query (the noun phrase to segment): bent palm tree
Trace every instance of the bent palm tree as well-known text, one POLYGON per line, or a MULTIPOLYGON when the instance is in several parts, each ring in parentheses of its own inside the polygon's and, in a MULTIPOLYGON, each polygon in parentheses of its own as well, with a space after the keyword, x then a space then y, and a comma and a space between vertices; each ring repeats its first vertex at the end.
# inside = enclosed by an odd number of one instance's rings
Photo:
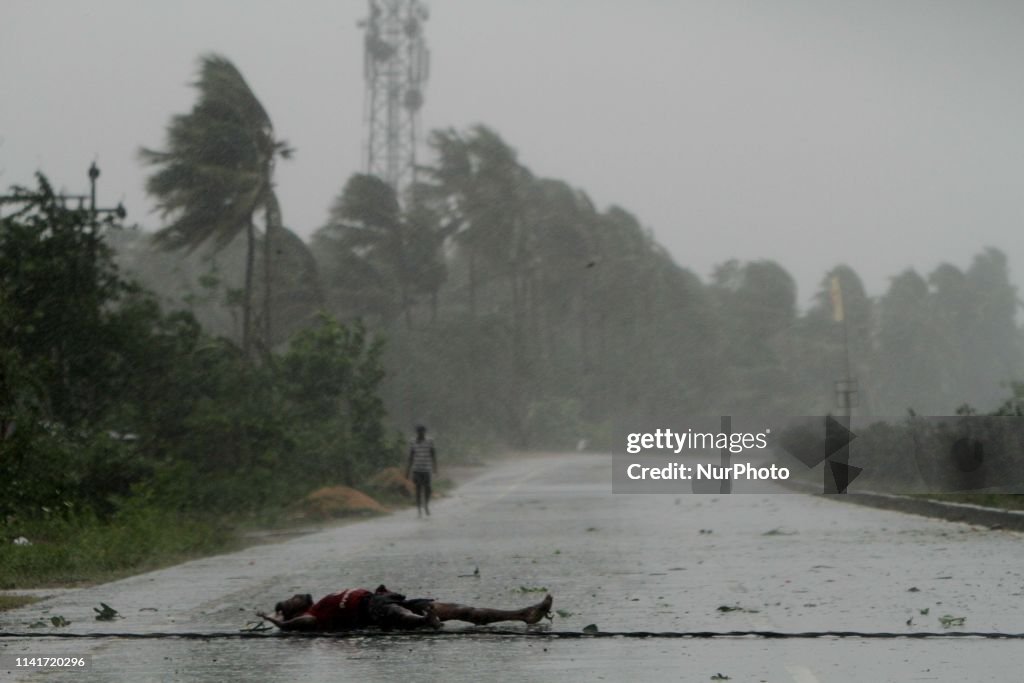
MULTIPOLYGON (((173 217, 171 223, 156 234, 155 241, 164 248, 193 250, 210 240, 218 250, 245 232, 247 244, 243 313, 243 348, 248 355, 252 342, 252 299, 256 228, 254 222, 257 211, 264 210, 268 247, 280 225, 280 213, 273 187, 273 171, 277 156, 288 159, 292 152, 285 142, 276 139, 269 116, 235 66, 227 58, 208 54, 201 59, 199 80, 195 84, 200 97, 190 113, 173 116, 167 130, 166 152, 141 148, 140 155, 143 162, 158 168, 146 183, 147 192, 155 197, 162 217, 173 217)), ((266 248, 266 308, 269 304, 271 270, 269 264, 271 249, 266 248)), ((269 310, 264 310, 264 322, 269 339, 269 310)))
POLYGON ((349 268, 364 272, 366 283, 379 286, 404 318, 407 328, 412 329, 411 310, 419 294, 426 292, 435 293, 444 279, 444 266, 440 256, 440 246, 447 234, 436 229, 422 210, 404 214, 393 188, 384 181, 372 175, 356 174, 351 177, 330 211, 328 223, 317 233, 322 243, 330 244, 336 258, 345 262, 349 268))

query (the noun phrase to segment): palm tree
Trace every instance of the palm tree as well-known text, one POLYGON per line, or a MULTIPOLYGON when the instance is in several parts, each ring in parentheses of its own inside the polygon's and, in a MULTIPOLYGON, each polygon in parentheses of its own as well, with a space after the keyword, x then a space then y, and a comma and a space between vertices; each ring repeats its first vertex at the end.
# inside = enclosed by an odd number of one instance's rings
POLYGON ((411 211, 408 216, 402 211, 394 189, 375 175, 356 174, 350 178, 342 192, 331 208, 327 225, 318 232, 318 240, 325 244, 331 244, 336 256, 354 273, 359 273, 359 288, 365 294, 376 289, 396 303, 408 329, 412 328, 412 308, 418 295, 423 292, 436 293, 444 279, 444 266, 440 259, 440 245, 447 234, 436 228, 425 209, 411 211))
POLYGON ((465 136, 453 130, 434 131, 429 142, 437 155, 437 165, 425 168, 426 179, 420 192, 447 213, 445 220, 455 234, 455 240, 467 255, 469 305, 471 316, 476 317, 477 291, 480 284, 480 270, 485 269, 491 274, 508 278, 513 301, 513 310, 518 311, 522 293, 522 276, 532 257, 532 234, 526 224, 524 195, 532 180, 530 172, 518 162, 515 151, 496 133, 484 126, 475 126, 465 136))
POLYGON ((298 330, 308 326, 315 318, 316 314, 324 308, 325 301, 315 257, 309 246, 295 233, 284 227, 275 230, 273 250, 275 268, 274 287, 272 301, 267 303, 268 292, 264 291, 264 310, 274 309, 274 337, 266 337, 268 347, 289 339, 298 330))
POLYGON ((155 241, 164 248, 193 250, 212 240, 216 249, 222 248, 244 232, 247 242, 243 313, 243 349, 248 355, 252 342, 252 299, 256 236, 255 217, 261 209, 264 213, 266 235, 264 323, 266 336, 270 338, 270 292, 271 270, 269 263, 274 237, 281 224, 273 182, 274 167, 277 157, 289 158, 293 150, 284 142, 276 139, 269 116, 236 67, 223 56, 208 55, 201 58, 199 80, 194 84, 200 95, 191 112, 174 116, 168 126, 166 152, 141 148, 140 156, 144 163, 157 167, 146 183, 147 192, 155 197, 162 217, 172 217, 172 222, 156 234, 155 241))

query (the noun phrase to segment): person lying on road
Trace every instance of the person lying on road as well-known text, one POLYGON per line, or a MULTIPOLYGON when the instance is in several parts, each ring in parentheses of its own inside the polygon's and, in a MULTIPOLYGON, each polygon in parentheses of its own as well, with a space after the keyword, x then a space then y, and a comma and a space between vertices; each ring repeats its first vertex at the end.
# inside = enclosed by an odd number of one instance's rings
POLYGON ((437 602, 432 599, 407 599, 381 585, 375 590, 349 589, 331 594, 314 603, 311 594, 297 594, 276 604, 274 617, 261 612, 256 615, 270 622, 283 631, 308 631, 331 632, 359 629, 374 626, 387 629, 440 628, 441 622, 455 620, 481 625, 504 621, 519 621, 529 624, 536 624, 549 613, 553 600, 549 594, 538 604, 515 610, 504 610, 466 606, 460 604, 437 602))

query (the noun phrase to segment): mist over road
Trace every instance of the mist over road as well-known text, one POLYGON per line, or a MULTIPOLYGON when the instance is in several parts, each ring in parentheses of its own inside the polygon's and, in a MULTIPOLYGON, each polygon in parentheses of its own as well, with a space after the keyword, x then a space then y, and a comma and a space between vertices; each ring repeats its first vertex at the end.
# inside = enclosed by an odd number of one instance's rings
MULTIPOLYGON (((532 604, 548 589, 555 597, 553 630, 578 631, 590 623, 605 631, 851 630, 904 632, 941 631, 940 616, 965 617, 964 631, 1024 632, 1021 535, 855 506, 804 495, 612 495, 609 456, 563 455, 510 460, 496 465, 433 506, 434 517, 418 520, 412 510, 68 593, 0 616, 3 631, 27 631, 26 624, 58 613, 73 623, 62 630, 79 633, 235 631, 253 619, 253 612, 297 591, 321 595, 347 587, 386 585, 407 594, 498 607, 532 604), (95 622, 93 610, 102 600, 125 616, 114 622, 95 622)), ((17 679, 137 681, 190 680, 416 681, 537 680, 708 680, 719 672, 735 681, 1003 681, 1019 679, 1024 653, 1022 641, 958 640, 544 639, 474 635, 452 638, 375 637, 342 640, 283 638, 251 640, 61 640, 45 638, 49 625, 33 641, 0 638, 0 655, 93 655, 91 673, 0 675, 17 679)))

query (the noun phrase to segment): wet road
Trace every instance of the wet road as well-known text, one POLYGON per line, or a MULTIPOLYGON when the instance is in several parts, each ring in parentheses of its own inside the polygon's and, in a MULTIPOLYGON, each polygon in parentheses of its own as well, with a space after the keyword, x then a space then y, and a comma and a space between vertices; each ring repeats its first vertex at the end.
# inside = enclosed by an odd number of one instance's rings
MULTIPOLYGON (((578 631, 592 622, 605 631, 777 630, 942 631, 939 616, 965 617, 964 631, 1024 632, 1024 553, 1021 534, 950 523, 793 494, 713 496, 612 495, 609 457, 573 455, 517 460, 498 465, 435 505, 433 518, 417 520, 414 510, 78 591, 0 617, 3 629, 25 631, 27 623, 59 613, 73 623, 64 632, 230 632, 244 627, 254 613, 297 591, 322 594, 349 586, 372 587, 381 582, 409 594, 500 607, 528 605, 550 589, 559 611, 551 629, 578 631), (126 617, 113 623, 95 622, 93 608, 103 601, 126 617)), ((317 640, 275 637, 256 640, 61 640, 46 638, 47 626, 33 642, 0 639, 0 655, 92 655, 90 673, 0 673, 16 680, 193 681, 249 680, 286 681, 671 680, 708 681, 719 673, 733 681, 1024 681, 1024 641, 964 640, 550 639, 486 636, 317 640)))

